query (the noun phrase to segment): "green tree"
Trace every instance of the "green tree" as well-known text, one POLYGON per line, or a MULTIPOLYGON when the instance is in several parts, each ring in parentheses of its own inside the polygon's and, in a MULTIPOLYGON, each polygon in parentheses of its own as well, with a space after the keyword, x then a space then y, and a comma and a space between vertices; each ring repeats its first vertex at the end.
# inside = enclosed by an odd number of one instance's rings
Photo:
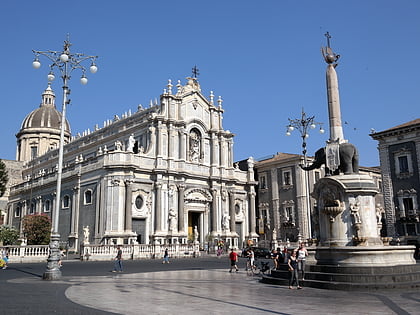
POLYGON ((23 218, 22 222, 23 226, 23 232, 27 240, 27 245, 45 245, 49 244, 50 239, 51 225, 51 219, 47 215, 41 214, 34 214, 32 215, 27 215, 23 218))
POLYGON ((8 181, 8 177, 7 173, 6 166, 2 160, 0 160, 0 197, 3 196, 6 190, 6 186, 8 181))
POLYGON ((0 227, 0 242, 2 242, 4 246, 5 245, 12 245, 16 244, 19 237, 19 231, 17 231, 14 227, 5 225, 1 226, 0 227))

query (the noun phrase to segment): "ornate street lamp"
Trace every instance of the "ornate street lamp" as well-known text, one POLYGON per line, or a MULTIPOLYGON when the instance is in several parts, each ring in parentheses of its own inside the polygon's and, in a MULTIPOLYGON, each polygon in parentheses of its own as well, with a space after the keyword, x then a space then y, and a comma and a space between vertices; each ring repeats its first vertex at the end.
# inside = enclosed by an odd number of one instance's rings
POLYGON ((62 51, 39 51, 33 50, 35 58, 32 64, 35 69, 41 68, 39 57, 44 56, 48 58, 50 62, 50 71, 47 77, 49 82, 55 80, 54 70, 58 70, 63 81, 63 91, 62 114, 60 125, 60 136, 57 178, 56 199, 55 208, 52 220, 52 230, 50 240, 50 253, 47 261, 47 269, 43 275, 43 280, 57 280, 61 279, 61 272, 59 267, 60 253, 59 246, 60 236, 58 232, 58 226, 60 206, 61 185, 63 158, 64 134, 66 120, 65 116, 66 112, 66 107, 70 102, 67 96, 71 93, 68 87, 68 82, 71 78, 71 74, 74 70, 79 69, 83 72, 80 80, 81 84, 86 85, 88 81, 85 75, 87 69, 81 64, 86 61, 90 61, 90 67, 89 69, 91 73, 96 73, 98 69, 95 63, 98 56, 90 56, 79 53, 74 53, 70 52, 70 48, 71 44, 68 37, 64 42, 64 46, 62 51))
MULTIPOLYGON (((307 152, 306 148, 307 144, 306 142, 309 135, 309 130, 314 129, 318 126, 320 127, 319 131, 322 135, 325 131, 322 127, 322 123, 317 122, 314 120, 315 116, 308 117, 302 108, 301 118, 297 119, 292 119, 288 118, 289 122, 286 128, 287 128, 286 135, 290 136, 292 131, 296 129, 298 130, 302 139, 302 150, 304 161, 304 166, 307 166, 307 152)), ((312 238, 311 223, 311 208, 310 197, 309 176, 309 172, 306 172, 305 184, 306 188, 306 192, 307 212, 308 219, 307 220, 308 225, 307 228, 308 234, 308 238, 312 238)))

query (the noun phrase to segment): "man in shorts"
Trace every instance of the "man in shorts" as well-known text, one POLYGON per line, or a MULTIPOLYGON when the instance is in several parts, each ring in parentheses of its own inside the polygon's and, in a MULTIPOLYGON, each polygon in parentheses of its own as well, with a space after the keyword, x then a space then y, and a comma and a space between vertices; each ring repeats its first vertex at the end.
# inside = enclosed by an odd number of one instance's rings
POLYGON ((232 272, 232 270, 234 267, 237 273, 238 271, 237 263, 238 257, 238 256, 234 249, 231 249, 231 253, 229 254, 230 264, 231 264, 229 272, 232 272))

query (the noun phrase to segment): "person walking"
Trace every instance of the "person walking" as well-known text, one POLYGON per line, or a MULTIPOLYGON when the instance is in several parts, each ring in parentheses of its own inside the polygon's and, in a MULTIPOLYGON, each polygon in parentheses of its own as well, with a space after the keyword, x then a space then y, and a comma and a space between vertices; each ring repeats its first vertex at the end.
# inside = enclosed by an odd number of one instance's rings
POLYGON ((255 270, 255 254, 253 250, 251 249, 253 248, 249 248, 247 254, 248 261, 248 265, 247 268, 250 267, 252 271, 253 267, 255 270))
POLYGON ((288 260, 289 276, 289 289, 293 289, 293 284, 296 283, 297 289, 302 289, 302 288, 299 284, 298 276, 297 261, 296 254, 296 250, 293 250, 292 254, 291 255, 288 260))
POLYGON ((169 264, 170 263, 169 260, 169 255, 168 248, 166 248, 164 252, 164 256, 163 259, 162 264, 167 263, 169 264))
POLYGON ((8 267, 9 257, 9 251, 6 249, 5 248, 2 252, 1 263, 2 269, 6 269, 8 267))
POLYGON ((305 247, 304 243, 302 242, 299 247, 297 252, 298 270, 301 274, 301 279, 304 280, 305 280, 305 269, 306 257, 309 255, 307 250, 305 247))
POLYGON ((237 264, 238 256, 236 252, 235 252, 233 248, 232 247, 231 252, 229 255, 230 263, 230 268, 229 272, 232 272, 232 270, 234 267, 237 273, 239 269, 238 270, 237 264))
POLYGON ((117 246, 117 254, 115 258, 114 268, 113 272, 121 272, 123 271, 122 260, 122 251, 120 246, 117 246))

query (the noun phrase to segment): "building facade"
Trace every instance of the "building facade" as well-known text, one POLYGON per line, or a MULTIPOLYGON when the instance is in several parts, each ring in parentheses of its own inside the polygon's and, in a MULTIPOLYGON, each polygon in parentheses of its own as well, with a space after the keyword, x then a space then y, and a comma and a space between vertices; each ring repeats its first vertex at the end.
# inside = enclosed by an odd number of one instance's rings
POLYGON ((387 231, 387 235, 395 238, 399 238, 402 243, 408 244, 419 245, 420 241, 419 205, 420 177, 419 169, 420 165, 420 119, 417 119, 380 132, 374 132, 369 136, 378 141, 378 146, 383 179, 385 211, 386 215, 387 231))
MULTIPOLYGON (((289 242, 308 241, 319 239, 319 215, 316 201, 311 195, 314 185, 321 177, 325 176, 325 167, 308 171, 304 171, 300 166, 304 164, 304 156, 296 154, 278 153, 271 157, 255 161, 256 176, 258 180, 257 213, 257 231, 260 237, 260 244, 265 242, 267 247, 274 247, 289 242)), ((360 167, 360 173, 370 175, 377 186, 379 192, 375 197, 377 213, 381 218, 385 216, 383 202, 381 174, 380 169, 375 167, 360 167)), ((379 234, 385 226, 384 221, 379 227, 379 234)), ((312 164, 313 157, 307 157, 307 163, 312 164)))
MULTIPOLYGON (((147 108, 139 107, 135 114, 127 113, 104 122, 104 126, 65 140, 64 156, 58 232, 71 250, 78 251, 81 242, 96 244, 125 244, 130 243, 151 244, 170 244, 197 241, 202 244, 222 240, 231 247, 242 247, 248 240, 257 241, 256 224, 254 165, 252 158, 247 161, 247 170, 240 170, 233 162, 233 133, 223 129, 222 122, 223 114, 222 99, 215 100, 212 92, 208 100, 203 95, 197 78, 189 78, 186 85, 179 83, 174 88, 170 80, 159 101, 147 108)), ((52 117, 48 126, 45 120, 37 119, 39 109, 27 115, 17 136, 17 158, 25 162, 22 172, 22 182, 11 187, 9 199, 7 223, 18 227, 22 218, 27 214, 42 213, 49 215, 54 212, 58 154, 55 130, 60 128, 51 123, 55 121, 52 117)), ((53 117, 55 108, 53 92, 49 86, 43 95, 43 105, 53 117)), ((66 133, 70 134, 70 127, 67 122, 66 133)))

